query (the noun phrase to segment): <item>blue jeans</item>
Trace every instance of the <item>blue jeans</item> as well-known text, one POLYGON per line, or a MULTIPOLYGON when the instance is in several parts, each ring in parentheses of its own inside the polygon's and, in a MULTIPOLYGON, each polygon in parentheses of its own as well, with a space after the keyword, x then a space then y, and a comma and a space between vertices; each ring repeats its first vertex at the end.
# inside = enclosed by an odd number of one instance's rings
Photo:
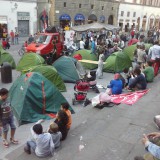
POLYGON ((35 153, 36 146, 37 146, 35 142, 33 141, 27 141, 27 143, 28 149, 32 152, 30 153, 35 153))

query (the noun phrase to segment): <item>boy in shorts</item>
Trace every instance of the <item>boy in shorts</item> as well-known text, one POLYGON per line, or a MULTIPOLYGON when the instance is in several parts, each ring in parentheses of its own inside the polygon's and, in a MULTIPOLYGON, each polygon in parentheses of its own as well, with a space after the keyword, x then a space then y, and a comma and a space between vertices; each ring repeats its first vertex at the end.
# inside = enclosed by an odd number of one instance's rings
POLYGON ((7 149, 9 146, 9 144, 7 140, 7 134, 9 129, 9 125, 11 129, 11 133, 10 142, 14 144, 18 144, 18 141, 14 139, 15 132, 16 128, 14 121, 13 111, 12 113, 12 111, 10 102, 8 100, 8 90, 6 88, 2 88, 1 90, 0 88, 0 98, 1 96, 0 103, 0 121, 2 125, 3 129, 3 144, 7 149))

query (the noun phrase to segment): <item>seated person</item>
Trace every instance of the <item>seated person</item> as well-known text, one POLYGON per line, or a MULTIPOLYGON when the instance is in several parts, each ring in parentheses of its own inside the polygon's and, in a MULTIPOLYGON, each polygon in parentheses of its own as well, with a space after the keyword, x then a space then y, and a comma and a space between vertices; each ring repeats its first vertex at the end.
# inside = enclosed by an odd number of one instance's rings
POLYGON ((55 146, 55 148, 61 147, 60 146, 61 142, 60 141, 62 137, 62 134, 59 130, 58 132, 59 128, 58 130, 58 125, 57 124, 53 122, 52 124, 51 122, 48 132, 50 133, 52 137, 53 142, 55 146))
POLYGON ((146 79, 145 78, 143 74, 142 74, 140 69, 138 68, 137 67, 134 71, 134 76, 133 74, 129 80, 129 84, 127 88, 129 89, 140 90, 146 89, 147 85, 146 79))
POLYGON ((128 85, 129 81, 130 77, 131 79, 129 68, 125 68, 121 74, 122 78, 123 77, 125 81, 125 87, 128 85))
POLYGON ((151 133, 147 135, 144 134, 142 139, 142 143, 144 144, 146 151, 150 152, 146 154, 142 157, 135 157, 135 160, 159 160, 160 158, 160 133, 156 132, 152 132, 154 133, 151 133))
POLYGON ((153 82, 154 76, 154 68, 152 66, 152 62, 151 61, 147 61, 145 65, 144 69, 142 69, 142 71, 145 75, 145 77, 147 82, 153 82))
POLYGON ((117 72, 114 76, 114 80, 111 80, 109 85, 106 87, 109 88, 111 89, 111 94, 121 94, 122 92, 123 84, 121 79, 120 78, 120 74, 118 73, 117 72))
POLYGON ((24 146, 24 151, 29 154, 33 153, 37 155, 35 156, 42 157, 47 157, 51 155, 53 156, 54 154, 55 145, 54 145, 51 134, 49 133, 43 133, 43 128, 41 124, 41 122, 44 120, 39 120, 31 129, 31 133, 34 139, 35 140, 31 140, 27 141, 25 148, 24 146))
POLYGON ((2 41, 2 45, 3 49, 6 49, 7 47, 7 42, 3 37, 2 41))
POLYGON ((68 125, 68 116, 65 111, 61 110, 60 110, 57 115, 55 122, 58 126, 59 130, 62 134, 62 136, 61 140, 65 140, 67 136, 68 132, 67 123, 68 125))

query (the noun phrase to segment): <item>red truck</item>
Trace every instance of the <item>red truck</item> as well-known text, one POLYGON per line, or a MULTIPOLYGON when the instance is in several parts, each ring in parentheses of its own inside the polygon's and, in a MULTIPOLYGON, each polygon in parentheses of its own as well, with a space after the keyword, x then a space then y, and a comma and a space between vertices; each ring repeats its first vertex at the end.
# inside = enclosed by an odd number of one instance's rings
POLYGON ((60 57, 61 56, 62 56, 63 45, 63 41, 61 36, 60 33, 40 33, 35 40, 35 41, 30 44, 26 47, 26 52, 34 52, 40 55, 45 59, 49 59, 49 58, 53 60, 54 60, 60 57))

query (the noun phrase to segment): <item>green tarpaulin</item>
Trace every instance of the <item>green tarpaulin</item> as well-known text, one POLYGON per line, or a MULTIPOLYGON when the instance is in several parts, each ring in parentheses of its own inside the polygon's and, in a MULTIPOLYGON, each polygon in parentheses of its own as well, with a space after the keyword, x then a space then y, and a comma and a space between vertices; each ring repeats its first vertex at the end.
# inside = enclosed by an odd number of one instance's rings
POLYGON ((45 60, 39 55, 35 53, 27 53, 23 55, 23 56, 18 63, 16 70, 17 68, 17 70, 25 73, 26 72, 32 68, 33 66, 42 65, 45 63, 45 60))
POLYGON ((12 56, 11 57, 11 53, 10 55, 6 50, 3 49, 1 45, 0 46, 0 65, 4 62, 8 62, 12 67, 14 70, 16 67, 16 65, 14 60, 12 56))
POLYGON ((128 68, 132 66, 131 60, 130 59, 127 55, 122 52, 117 52, 113 53, 109 56, 105 62, 107 63, 104 65, 104 67, 103 71, 106 72, 114 72, 112 73, 118 72, 122 72, 124 68, 128 68))
POLYGON ((76 66, 76 61, 72 59, 74 58, 71 57, 63 56, 61 57, 53 63, 53 65, 56 69, 59 75, 60 75, 64 82, 68 82, 72 83, 73 81, 73 83, 77 81, 78 79, 79 81, 79 74, 77 70, 75 64, 76 66))
MULTIPOLYGON (((133 60, 134 56, 134 52, 136 48, 137 44, 136 44, 129 46, 125 48, 124 48, 123 52, 128 55, 131 60, 133 60)), ((152 45, 152 44, 145 43, 145 47, 147 51, 152 45)))
POLYGON ((66 87, 62 79, 57 72, 57 71, 53 66, 45 65, 43 66, 38 66, 34 67, 29 71, 33 72, 37 72, 40 73, 46 78, 52 82, 59 90, 59 91, 63 92, 66 91, 66 87))
MULTIPOLYGON (((45 77, 38 73, 34 72, 31 72, 20 76, 13 84, 9 92, 9 95, 13 111, 19 123, 19 124, 23 124, 33 122, 35 122, 40 119, 50 119, 50 117, 46 114, 54 113, 56 114, 60 109, 61 103, 63 103, 67 102, 67 101, 55 86, 48 80, 45 77)), ((74 113, 73 109, 70 107, 71 112, 74 113)))
MULTIPOLYGON (((98 59, 96 55, 95 54, 91 54, 91 50, 87 50, 83 49, 85 50, 79 50, 74 53, 73 56, 79 54, 82 56, 82 59, 96 61, 98 61, 98 59)), ((94 69, 98 67, 98 65, 97 64, 85 63, 81 62, 83 66, 87 69, 94 69)))

